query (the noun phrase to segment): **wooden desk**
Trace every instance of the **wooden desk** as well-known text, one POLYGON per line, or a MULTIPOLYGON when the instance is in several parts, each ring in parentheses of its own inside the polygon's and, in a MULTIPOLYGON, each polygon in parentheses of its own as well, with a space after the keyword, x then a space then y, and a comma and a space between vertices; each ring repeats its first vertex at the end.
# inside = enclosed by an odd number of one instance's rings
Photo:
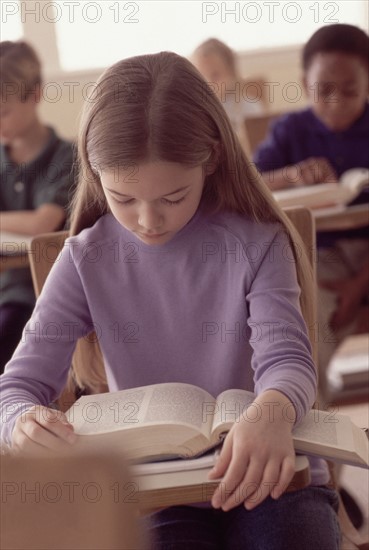
POLYGON ((28 250, 32 237, 5 232, 0 232, 0 273, 8 269, 21 268, 29 267, 28 250))
POLYGON ((369 225, 369 204, 364 204, 362 205, 349 206, 341 210, 332 208, 333 209, 322 209, 319 213, 319 210, 312 210, 315 221, 316 231, 323 231, 341 230, 354 229, 367 226, 369 225))

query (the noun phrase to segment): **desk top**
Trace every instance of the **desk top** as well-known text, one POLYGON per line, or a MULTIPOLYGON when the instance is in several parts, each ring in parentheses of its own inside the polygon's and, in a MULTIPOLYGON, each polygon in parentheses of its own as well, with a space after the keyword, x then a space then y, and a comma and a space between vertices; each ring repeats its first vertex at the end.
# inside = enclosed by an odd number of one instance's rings
POLYGON ((31 242, 33 237, 29 235, 25 235, 14 233, 2 231, 0 233, 0 253, 1 257, 6 256, 19 256, 27 254, 28 248, 31 242))
POLYGON ((24 235, 2 231, 0 234, 0 272, 7 270, 7 269, 22 268, 29 266, 28 252, 28 248, 31 242, 32 237, 28 235, 24 235))
POLYGON ((312 210, 315 221, 316 229, 318 231, 325 231, 355 229, 369 225, 369 204, 363 204, 359 205, 344 207, 336 207, 312 210))

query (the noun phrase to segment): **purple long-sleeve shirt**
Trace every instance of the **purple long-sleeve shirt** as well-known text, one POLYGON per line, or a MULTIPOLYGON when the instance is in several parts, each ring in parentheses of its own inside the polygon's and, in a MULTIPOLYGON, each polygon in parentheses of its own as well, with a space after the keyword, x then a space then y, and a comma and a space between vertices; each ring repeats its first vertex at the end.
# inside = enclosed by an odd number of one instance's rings
MULTIPOLYGON (((316 388, 316 374, 305 324, 301 314, 295 264, 288 238, 279 225, 254 223, 242 215, 226 213, 206 217, 199 209, 189 223, 164 245, 147 245, 119 224, 111 214, 103 216, 92 227, 69 239, 53 267, 18 347, 1 378, 1 438, 9 444, 15 419, 20 412, 35 403, 47 405, 57 398, 65 384, 76 340, 95 329, 104 359, 110 391, 163 382, 182 382, 198 385, 215 396, 225 389, 242 388, 253 390, 258 394, 268 389, 279 390, 293 402, 300 420, 314 403, 316 388)), ((325 462, 311 458, 312 483, 323 484, 329 480, 325 462)))

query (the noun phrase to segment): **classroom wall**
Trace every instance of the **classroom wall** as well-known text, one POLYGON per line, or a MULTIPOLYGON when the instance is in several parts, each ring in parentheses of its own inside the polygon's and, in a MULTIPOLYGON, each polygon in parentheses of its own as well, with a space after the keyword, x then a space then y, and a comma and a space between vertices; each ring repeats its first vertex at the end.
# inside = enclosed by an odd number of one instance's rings
MULTIPOLYGON (((301 75, 300 66, 300 47, 289 47, 287 48, 276 48, 272 50, 261 50, 250 52, 239 52, 239 66, 240 74, 248 80, 262 78, 266 81, 263 86, 249 86, 239 92, 249 97, 254 96, 260 91, 265 94, 270 112, 285 112, 301 108, 306 104, 300 81, 301 75)), ((64 138, 75 139, 77 132, 79 116, 84 101, 88 101, 93 91, 93 85, 101 74, 102 70, 73 73, 45 74, 45 86, 40 111, 42 119, 56 128, 64 138)))
MULTIPOLYGON (((260 88, 267 102, 268 109, 273 113, 285 112, 303 108, 306 104, 306 100, 302 85, 302 73, 300 66, 301 46, 289 47, 260 50, 252 52, 240 52, 239 59, 239 70, 241 75, 245 78, 249 79, 260 77, 266 80, 265 84, 260 88)), ((249 93, 253 93, 252 88, 249 93)))

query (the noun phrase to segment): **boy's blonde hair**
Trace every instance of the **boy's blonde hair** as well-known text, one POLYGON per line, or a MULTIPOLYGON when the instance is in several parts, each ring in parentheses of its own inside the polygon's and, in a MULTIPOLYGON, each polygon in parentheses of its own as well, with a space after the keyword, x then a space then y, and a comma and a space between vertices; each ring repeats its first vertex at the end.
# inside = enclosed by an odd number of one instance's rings
POLYGON ((208 168, 200 207, 209 212, 228 211, 244 215, 257 222, 280 223, 288 234, 295 254, 299 284, 302 288, 301 303, 303 315, 314 310, 312 269, 299 236, 287 217, 278 206, 271 193, 253 164, 246 157, 219 100, 200 74, 188 60, 169 51, 157 54, 140 56, 120 61, 105 71, 100 78, 95 89, 94 98, 85 103, 80 126, 78 147, 80 175, 71 215, 71 234, 77 234, 83 229, 91 226, 103 215, 109 211, 99 175, 104 170, 115 170, 155 160, 173 162, 188 166, 202 165, 208 168))
POLYGON ((23 41, 14 42, 8 41, 2 41, 0 44, 0 74, 1 96, 2 102, 10 98, 15 97, 25 102, 29 95, 34 94, 36 89, 40 87, 42 83, 41 64, 39 59, 34 49, 27 43, 23 41))
POLYGON ((222 60, 224 64, 228 69, 230 73, 235 80, 239 78, 237 69, 236 64, 236 57, 234 51, 227 45, 223 42, 215 38, 210 38, 199 45, 194 51, 191 57, 192 59, 196 59, 197 56, 205 58, 212 55, 216 55, 222 60))

